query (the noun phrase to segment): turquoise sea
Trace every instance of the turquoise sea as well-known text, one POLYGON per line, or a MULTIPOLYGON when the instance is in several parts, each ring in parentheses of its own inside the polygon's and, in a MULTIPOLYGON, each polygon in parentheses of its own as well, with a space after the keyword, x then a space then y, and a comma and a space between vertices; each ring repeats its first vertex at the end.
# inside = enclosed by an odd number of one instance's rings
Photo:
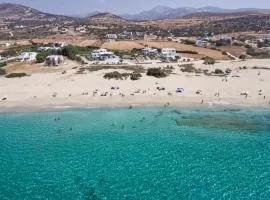
POLYGON ((26 113, 0 113, 0 200, 39 199, 67 200, 72 199, 105 200, 134 200, 227 199, 245 200, 250 199, 270 199, 270 110, 208 109, 153 108, 115 109, 101 109, 71 110, 52 112, 26 113))

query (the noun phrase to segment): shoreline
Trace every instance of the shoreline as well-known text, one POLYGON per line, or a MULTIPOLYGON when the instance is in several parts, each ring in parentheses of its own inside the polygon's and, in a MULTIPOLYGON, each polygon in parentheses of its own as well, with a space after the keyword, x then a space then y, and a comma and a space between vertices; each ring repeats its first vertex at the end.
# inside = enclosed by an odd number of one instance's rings
POLYGON ((239 109, 243 110, 270 109, 270 104, 265 103, 265 104, 260 103, 251 101, 247 103, 240 102, 238 98, 237 101, 229 101, 231 102, 225 101, 220 102, 214 101, 207 101, 203 104, 199 103, 199 99, 196 98, 197 101, 184 101, 180 98, 172 101, 165 101, 169 99, 162 100, 161 96, 158 101, 144 101, 140 101, 114 102, 107 101, 101 102, 66 102, 50 104, 42 104, 38 103, 28 104, 16 104, 12 103, 6 106, 0 103, 0 114, 7 113, 23 113, 46 112, 54 112, 70 110, 99 109, 113 109, 128 108, 126 109, 135 108, 155 108, 153 107, 162 108, 172 108, 195 109, 239 109))

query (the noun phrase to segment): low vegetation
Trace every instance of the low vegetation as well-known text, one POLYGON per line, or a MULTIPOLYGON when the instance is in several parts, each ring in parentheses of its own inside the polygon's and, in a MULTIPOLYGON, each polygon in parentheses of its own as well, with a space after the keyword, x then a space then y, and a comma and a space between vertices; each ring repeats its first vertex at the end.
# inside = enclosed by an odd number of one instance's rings
POLYGON ((1 56, 6 57, 10 57, 17 56, 23 52, 28 52, 37 51, 37 50, 39 46, 37 45, 17 45, 19 46, 14 46, 9 48, 2 52, 1 51, 1 56))
POLYGON ((111 79, 122 80, 126 80, 129 76, 131 80, 139 80, 142 76, 139 72, 127 73, 120 73, 117 71, 113 71, 115 72, 110 72, 105 74, 104 77, 106 79, 111 79))
POLYGON ((19 78, 27 76, 29 76, 25 73, 12 73, 8 74, 4 77, 9 78, 19 78))
POLYGON ((247 58, 247 55, 243 54, 242 53, 239 57, 239 59, 244 60, 247 58))
POLYGON ((180 67, 182 72, 193 73, 201 73, 201 70, 200 70, 196 68, 195 68, 193 64, 182 64, 184 65, 180 65, 180 67))
POLYGON ((167 74, 165 70, 160 68, 149 68, 147 71, 147 75, 149 76, 153 76, 157 78, 163 78, 167 76, 167 74))
POLYGON ((0 76, 6 75, 6 70, 2 68, 0 68, 0 76))
POLYGON ((255 66, 251 68, 253 69, 266 70, 270 70, 270 68, 268 67, 259 67, 255 66))
POLYGON ((7 63, 5 62, 1 62, 0 64, 0 68, 7 66, 7 63))
POLYGON ((258 48, 266 47, 270 47, 270 39, 265 39, 264 41, 260 42, 258 42, 258 48))
POLYGON ((62 55, 67 57, 72 60, 78 60, 77 55, 86 55, 88 56, 90 51, 94 50, 93 49, 93 47, 85 47, 69 45, 67 46, 65 46, 61 51, 61 53, 62 55))
POLYGON ((142 73, 146 72, 145 71, 142 67, 137 66, 123 65, 119 66, 115 65, 95 65, 97 66, 93 66, 86 68, 91 72, 103 70, 114 69, 114 70, 121 69, 131 71, 142 73))
POLYGON ((248 48, 246 53, 254 58, 261 59, 265 59, 270 58, 270 54, 268 52, 252 48, 248 48))
POLYGON ((216 61, 214 61, 216 60, 210 57, 207 56, 203 58, 204 62, 203 64, 208 65, 214 65, 216 61))
POLYGON ((220 69, 215 69, 214 74, 220 75, 224 75, 225 73, 220 69))
POLYGON ((143 76, 141 74, 137 72, 134 72, 130 74, 130 79, 133 80, 138 80, 143 76))
POLYGON ((200 54, 198 52, 190 50, 184 50, 182 51, 177 51, 177 53, 190 54, 200 54))
POLYGON ((45 60, 47 56, 45 53, 39 53, 38 55, 37 53, 36 59, 36 63, 43 63, 45 60))

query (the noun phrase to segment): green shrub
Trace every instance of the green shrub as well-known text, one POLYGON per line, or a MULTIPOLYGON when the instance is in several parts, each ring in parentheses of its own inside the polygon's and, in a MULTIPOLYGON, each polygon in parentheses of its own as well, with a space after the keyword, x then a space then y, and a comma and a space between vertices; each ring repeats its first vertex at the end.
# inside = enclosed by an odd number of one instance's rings
POLYGON ((136 72, 130 74, 130 79, 133 80, 138 80, 143 76, 139 73, 134 73, 136 72))
POLYGON ((147 71, 147 75, 149 76, 153 76, 157 78, 162 78, 167 76, 168 75, 164 72, 166 71, 160 68, 149 68, 147 71))
POLYGON ((0 64, 0 68, 7 66, 7 63, 5 62, 1 62, 0 64))
POLYGON ((237 42, 233 42, 233 44, 231 45, 236 46, 244 46, 244 44, 237 42))
POLYGON ((181 53, 190 54, 198 54, 198 52, 189 50, 185 50, 181 51, 177 51, 177 53, 181 53))
POLYGON ((220 69, 215 69, 214 73, 217 74, 224 74, 224 72, 220 69))
POLYGON ((90 47, 85 47, 69 45, 67 46, 65 46, 60 53, 62 55, 67 57, 72 60, 81 61, 78 56, 79 55, 89 55, 90 53, 93 49, 93 47, 89 46, 90 47))
POLYGON ((11 73, 5 76, 7 78, 22 78, 20 77, 29 76, 25 73, 11 73))
POLYGON ((115 72, 110 72, 105 74, 103 77, 107 79, 114 79, 118 80, 118 79, 122 80, 123 78, 123 74, 122 74, 117 71, 113 71, 115 72))
POLYGON ((39 53, 38 55, 37 53, 36 59, 36 63, 43 63, 45 61, 46 57, 47 56, 43 53, 39 53))
POLYGON ((182 40, 182 43, 189 45, 195 45, 196 42, 192 40, 187 39, 183 39, 185 40, 182 40))
POLYGON ((38 46, 36 45, 20 45, 16 46, 13 46, 7 49, 0 54, 4 57, 18 56, 20 53, 25 52, 30 52, 37 51, 38 46))
POLYGON ((5 75, 6 74, 6 70, 2 68, 0 68, 0 76, 5 75))
POLYGON ((246 53, 249 55, 254 57, 260 59, 270 58, 270 54, 267 52, 252 48, 248 48, 246 53))
POLYGON ((203 64, 208 65, 214 65, 215 63, 215 59, 214 59, 210 57, 207 56, 203 58, 204 62, 203 64))
POLYGON ((239 59, 244 60, 248 57, 244 54, 241 54, 239 57, 239 59))
POLYGON ((246 47, 244 48, 250 49, 253 47, 247 44, 243 46, 246 47))
POLYGON ((180 65, 180 67, 182 72, 193 73, 201 73, 201 70, 196 69, 193 64, 182 64, 184 65, 180 65))

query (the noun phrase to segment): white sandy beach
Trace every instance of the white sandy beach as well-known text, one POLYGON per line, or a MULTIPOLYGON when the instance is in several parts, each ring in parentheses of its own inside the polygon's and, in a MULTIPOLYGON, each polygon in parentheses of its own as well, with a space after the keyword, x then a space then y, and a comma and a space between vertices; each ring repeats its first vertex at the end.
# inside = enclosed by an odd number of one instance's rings
MULTIPOLYGON (((103 70, 81 74, 76 74, 77 69, 72 69, 72 66, 62 66, 58 72, 50 72, 44 73, 36 72, 27 77, 10 79, 3 77, 0 78, 0 98, 7 97, 7 100, 0 100, 0 111, 4 112, 9 111, 19 111, 38 110, 52 108, 91 107, 113 107, 134 105, 143 106, 162 106, 168 102, 171 106, 211 106, 215 105, 234 106, 262 106, 266 107, 270 106, 270 70, 256 69, 251 68, 255 66, 260 67, 270 67, 270 60, 249 60, 245 61, 220 61, 214 65, 207 66, 202 64, 202 61, 193 62, 196 68, 207 69, 213 71, 218 68, 224 70, 228 68, 233 70, 232 74, 228 77, 226 82, 225 77, 209 76, 205 76, 204 74, 196 75, 192 73, 185 73, 181 72, 177 64, 172 64, 175 68, 174 73, 165 78, 155 78, 144 75, 141 79, 136 81, 126 80, 107 80, 102 77, 105 73, 116 70, 103 70), (185 91, 181 94, 176 93, 176 88, 184 88, 185 91), (239 94, 244 91, 248 91, 248 97, 239 94), (114 86, 118 86, 120 90, 110 90, 114 86), (202 90, 202 95, 196 94, 196 90, 202 90), (155 88, 164 87, 165 91, 160 91, 155 88), (238 68, 246 66, 248 69, 240 70, 238 68), (62 70, 66 70, 66 74, 61 73, 62 70), (100 95, 107 92, 107 96, 100 95), (94 96, 93 93, 96 90, 98 91, 94 96), (168 95, 171 91, 172 95, 168 95), (219 96, 215 95, 219 92, 219 96), (125 95, 123 97, 120 93, 125 95), (141 93, 135 93, 136 91, 141 93)), ((162 64, 156 64, 155 67, 161 67, 162 64)), ((143 67, 151 67, 151 65, 146 65, 143 67)), ((168 64, 163 64, 163 66, 167 66, 168 64)), ((123 72, 126 70, 117 70, 123 72)))

